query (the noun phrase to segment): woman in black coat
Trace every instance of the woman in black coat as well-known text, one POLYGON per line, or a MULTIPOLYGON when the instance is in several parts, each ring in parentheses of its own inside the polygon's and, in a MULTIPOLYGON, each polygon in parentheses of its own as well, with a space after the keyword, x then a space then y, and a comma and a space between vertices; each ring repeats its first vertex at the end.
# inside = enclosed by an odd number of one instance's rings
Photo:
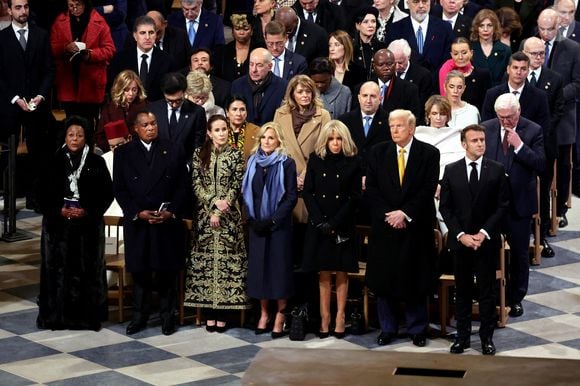
POLYGON ((329 337, 331 281, 332 272, 336 272, 337 313, 334 334, 338 339, 344 337, 345 327, 345 309, 348 290, 348 272, 358 272, 358 264, 354 251, 355 226, 354 210, 361 195, 361 178, 362 174, 359 160, 356 156, 357 149, 346 126, 338 120, 332 120, 324 125, 318 138, 314 152, 309 158, 304 186, 303 195, 309 215, 308 229, 306 233, 303 271, 319 271, 321 325, 319 333, 320 338, 329 337))
POLYGON ((297 189, 296 166, 294 160, 288 157, 281 132, 281 127, 276 123, 270 122, 263 125, 258 134, 259 141, 256 145, 254 152, 248 160, 247 167, 242 184, 243 199, 247 209, 248 222, 250 226, 249 237, 247 294, 251 297, 260 300, 261 316, 255 331, 257 335, 265 333, 269 321, 268 304, 270 299, 277 299, 277 310, 272 331, 272 339, 283 336, 286 302, 294 291, 292 258, 292 211, 297 201, 297 189))
POLYGON ((38 200, 43 217, 41 244, 41 265, 40 292, 38 300, 39 310, 37 324, 38 328, 57 329, 91 329, 96 331, 100 329, 102 320, 106 320, 107 314, 104 248, 105 241, 104 232, 103 215, 113 199, 112 183, 104 159, 94 154, 87 143, 86 134, 91 126, 83 117, 71 116, 65 123, 66 130, 65 145, 57 152, 40 179, 37 190, 38 200))

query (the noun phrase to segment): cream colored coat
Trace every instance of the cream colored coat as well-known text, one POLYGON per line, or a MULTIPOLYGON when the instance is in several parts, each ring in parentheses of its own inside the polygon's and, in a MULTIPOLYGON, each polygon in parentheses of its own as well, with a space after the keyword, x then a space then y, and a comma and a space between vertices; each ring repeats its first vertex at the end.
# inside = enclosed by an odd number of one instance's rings
MULTIPOLYGON (((295 160, 297 176, 304 178, 309 155, 313 152, 322 126, 331 119, 329 112, 322 108, 317 108, 315 113, 311 119, 303 125, 297 138, 294 132, 292 122, 292 114, 282 107, 277 109, 274 118, 274 122, 279 123, 282 128, 282 133, 289 155, 295 160)), ((308 216, 303 199, 299 198, 297 203, 293 211, 294 220, 300 223, 307 223, 308 216)))

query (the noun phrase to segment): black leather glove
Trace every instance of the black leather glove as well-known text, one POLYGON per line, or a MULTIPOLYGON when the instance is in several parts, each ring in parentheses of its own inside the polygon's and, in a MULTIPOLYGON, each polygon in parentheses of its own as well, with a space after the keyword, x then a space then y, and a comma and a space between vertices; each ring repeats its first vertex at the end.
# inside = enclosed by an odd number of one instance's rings
POLYGON ((262 220, 255 220, 251 221, 250 225, 256 234, 263 236, 267 235, 270 232, 272 224, 273 224, 271 219, 264 219, 262 220))
POLYGON ((317 226, 324 235, 329 235, 333 234, 334 231, 331 225, 327 222, 324 222, 320 224, 317 226))

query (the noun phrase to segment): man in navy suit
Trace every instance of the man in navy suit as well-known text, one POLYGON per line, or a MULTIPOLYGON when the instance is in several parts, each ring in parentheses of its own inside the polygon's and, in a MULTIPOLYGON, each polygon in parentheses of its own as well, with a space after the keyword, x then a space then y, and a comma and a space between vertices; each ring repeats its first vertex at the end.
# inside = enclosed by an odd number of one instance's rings
POLYGON ((155 22, 150 16, 142 16, 137 18, 134 29, 133 36, 136 42, 136 47, 129 47, 118 53, 111 62, 108 79, 109 85, 109 89, 118 73, 124 70, 131 70, 140 76, 149 101, 155 101, 163 98, 160 88, 160 80, 165 74, 176 70, 176 67, 170 55, 155 46, 156 37, 155 26, 155 22))
POLYGON ((113 176, 115 197, 123 211, 123 220, 126 269, 132 274, 134 285, 133 298, 135 308, 132 319, 126 329, 127 335, 135 334, 146 328, 150 310, 154 276, 157 283, 162 331, 163 335, 172 335, 175 330, 175 314, 177 299, 177 277, 185 262, 186 243, 185 230, 180 218, 187 216, 186 209, 189 198, 187 193, 190 182, 182 146, 159 138, 155 114, 148 112, 137 113, 133 128, 139 137, 118 148, 114 153, 114 163, 113 176))
POLYGON ((431 10, 431 15, 435 16, 450 24, 452 28, 455 37, 464 37, 469 39, 472 21, 472 18, 460 12, 463 6, 464 0, 439 0, 440 5, 434 4, 431 10))
POLYGON ((232 84, 232 94, 239 94, 245 97, 248 102, 247 110, 248 112, 247 121, 258 125, 262 125, 272 120, 276 110, 280 105, 283 99, 287 86, 287 81, 272 74, 272 55, 264 48, 256 48, 250 54, 249 73, 235 80, 232 84))
POLYGON ((179 73, 169 73, 164 76, 161 83, 161 89, 165 98, 150 104, 150 110, 156 116, 159 135, 160 139, 166 140, 180 144, 183 147, 187 160, 190 161, 196 148, 201 147, 204 142, 207 122, 203 108, 185 99, 185 92, 187 88, 187 82, 185 76, 179 73))
MULTIPOLYGON (((11 134, 20 135, 20 127, 23 127, 23 139, 25 139, 32 168, 23 172, 21 177, 25 177, 27 194, 32 190, 32 183, 37 173, 38 166, 43 164, 45 159, 55 151, 56 139, 54 135, 50 135, 50 104, 48 100, 54 78, 54 65, 50 48, 48 33, 35 25, 28 22, 29 14, 29 7, 28 0, 13 0, 8 2, 8 12, 12 18, 12 24, 0 32, 0 117, 4 127, 0 132, 0 141, 7 141, 11 134)), ((27 197, 27 207, 34 208, 36 204, 32 201, 31 197, 27 197)))
POLYGON ((507 284, 508 300, 511 307, 510 316, 515 317, 521 316, 524 311, 521 303, 527 293, 529 277, 529 238, 532 215, 538 211, 538 205, 536 195, 537 186, 536 181, 538 173, 542 172, 546 166, 542 128, 537 124, 521 116, 520 104, 515 96, 511 92, 499 96, 495 102, 496 118, 488 120, 482 123, 486 130, 486 149, 485 156, 503 164, 508 178, 510 189, 510 208, 507 218, 505 231, 510 248, 509 279, 507 284))
POLYGON ((309 64, 315 58, 328 56, 328 34, 324 29, 316 24, 300 19, 296 14, 293 8, 287 7, 282 7, 276 11, 275 20, 281 22, 285 27, 288 39, 285 45, 287 49, 303 56, 309 64))
POLYGON ((280 22, 272 21, 266 25, 264 33, 266 46, 272 57, 272 71, 275 75, 288 81, 297 74, 306 74, 308 70, 308 65, 305 58, 301 55, 293 52, 285 48, 287 37, 285 27, 280 22))
POLYGON ((367 285, 377 296, 378 316, 381 331, 377 339, 377 345, 388 345, 398 335, 398 309, 401 301, 405 303, 405 315, 407 331, 414 345, 421 347, 425 346, 428 323, 427 296, 431 293, 435 274, 435 245, 433 233, 435 214, 434 196, 439 176, 439 152, 435 147, 414 138, 416 120, 409 110, 393 110, 388 117, 392 141, 380 143, 373 147, 369 156, 366 184, 367 199, 371 206, 371 231, 366 276, 367 285))
POLYGON ((574 17, 577 8, 576 3, 572 0, 555 0, 554 3, 554 9, 558 12, 560 24, 560 32, 564 38, 568 38, 580 43, 580 22, 576 21, 574 17))
POLYGON ((492 339, 497 318, 496 313, 496 298, 494 289, 496 280, 496 267, 501 246, 501 226, 509 204, 509 192, 503 165, 484 156, 485 150, 485 128, 479 125, 469 125, 461 131, 461 143, 466 152, 465 157, 446 166, 441 185, 439 209, 449 229, 447 240, 447 246, 452 252, 454 259, 454 272, 456 284, 456 300, 457 335, 450 349, 451 353, 459 354, 470 347, 471 321, 473 294, 473 276, 475 272, 481 323, 479 333, 484 355, 494 355, 496 351, 492 339))
POLYGON ((444 62, 450 58, 450 49, 453 38, 453 32, 449 23, 445 22, 438 18, 429 15, 430 9, 430 0, 406 0, 410 11, 410 17, 406 18, 394 23, 387 36, 387 44, 396 39, 404 39, 408 41, 412 49, 412 54, 411 59, 417 62, 424 67, 433 72, 435 80, 439 69, 444 62))
POLYGON ((332 3, 328 0, 296 0, 292 7, 300 19, 315 23, 323 28, 327 33, 331 33, 337 30, 347 30, 348 26, 347 19, 344 14, 342 8, 332 3))
POLYGON ((181 0, 182 10, 173 12, 168 18, 169 25, 185 30, 187 33, 189 43, 192 49, 199 48, 206 48, 213 52, 220 46, 225 44, 224 31, 224 26, 221 17, 202 8, 202 0, 181 0))

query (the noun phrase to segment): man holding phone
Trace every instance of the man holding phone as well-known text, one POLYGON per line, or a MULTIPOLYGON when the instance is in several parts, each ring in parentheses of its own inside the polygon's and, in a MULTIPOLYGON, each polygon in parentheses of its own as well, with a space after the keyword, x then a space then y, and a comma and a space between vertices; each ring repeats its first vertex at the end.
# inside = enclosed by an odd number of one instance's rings
POLYGON ((185 230, 180 220, 187 212, 188 175, 185 155, 181 146, 158 138, 158 129, 155 115, 145 110, 137 114, 133 126, 138 137, 114 152, 114 185, 115 197, 123 210, 124 222, 125 257, 127 270, 132 274, 134 285, 134 311, 132 319, 126 330, 127 335, 132 335, 145 329, 149 317, 154 275, 156 278, 163 335, 171 335, 175 330, 176 294, 178 271, 183 268, 185 260, 185 230))

